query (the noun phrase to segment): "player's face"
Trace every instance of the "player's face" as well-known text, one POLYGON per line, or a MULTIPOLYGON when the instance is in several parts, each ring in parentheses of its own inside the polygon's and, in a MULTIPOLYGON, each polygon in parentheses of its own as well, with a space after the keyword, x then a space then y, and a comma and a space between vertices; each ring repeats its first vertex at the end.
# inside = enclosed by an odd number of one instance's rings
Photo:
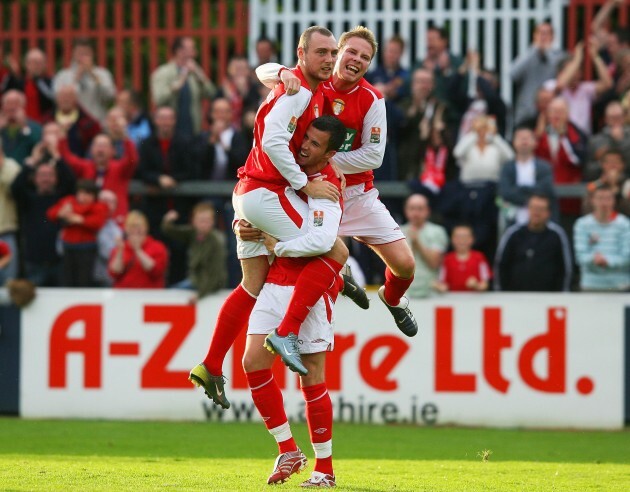
POLYGON ((296 162, 301 166, 306 167, 310 167, 327 161, 329 157, 328 145, 330 136, 328 132, 322 131, 310 126, 307 130, 305 135, 299 152, 296 158, 296 162))
POLYGON ((341 79, 349 83, 357 83, 366 73, 370 65, 374 53, 369 42, 364 39, 357 37, 350 37, 347 41, 340 53, 336 68, 336 75, 341 79))
POLYGON ((325 81, 330 78, 337 58, 338 51, 335 38, 331 36, 326 36, 316 32, 311 35, 307 50, 299 49, 298 55, 305 71, 309 76, 319 81, 325 81))

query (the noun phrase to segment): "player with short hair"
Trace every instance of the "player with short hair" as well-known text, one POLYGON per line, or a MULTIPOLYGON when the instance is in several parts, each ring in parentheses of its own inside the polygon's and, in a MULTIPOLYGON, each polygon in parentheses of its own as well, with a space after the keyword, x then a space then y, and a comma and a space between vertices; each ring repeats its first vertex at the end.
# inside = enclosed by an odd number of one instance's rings
MULTIPOLYGON (((373 170, 380 167, 385 152, 387 127, 385 105, 382 94, 366 81, 364 77, 377 50, 377 43, 372 32, 363 26, 358 26, 340 36, 338 60, 331 79, 322 84, 326 102, 325 113, 337 116, 347 128, 346 140, 332 161, 346 176, 346 187, 343 193, 344 203, 344 213, 339 232, 341 236, 350 236, 366 244, 379 255, 386 265, 384 285, 378 291, 379 296, 393 316, 399 329, 407 336, 414 336, 419 328, 408 307, 409 301, 404 295, 412 282, 415 269, 414 257, 399 226, 379 199, 378 192, 373 183, 373 170)), ((287 94, 293 94, 298 84, 294 75, 282 65, 270 63, 257 68, 256 73, 261 82, 270 87, 275 86, 281 79, 287 94)), ((296 329, 295 323, 279 327, 278 333, 284 335, 286 329, 296 329)))
MULTIPOLYGON (((296 96, 288 98, 283 87, 275 88, 261 106, 256 116, 255 143, 244 167, 239 170, 239 181, 233 194, 233 205, 238 217, 283 241, 291 240, 305 234, 307 227, 303 212, 304 204, 298 196, 299 191, 311 197, 338 201, 341 193, 332 183, 324 180, 309 180, 295 160, 307 128, 312 120, 322 114, 324 101, 319 82, 329 79, 336 59, 337 49, 334 36, 325 28, 313 26, 302 33, 298 48, 298 65, 292 71, 301 82, 296 96)), ((242 241, 238 233, 237 249, 243 272, 243 281, 228 297, 221 308, 208 352, 203 362, 192 369, 188 378, 195 384, 203 387, 209 398, 224 408, 229 408, 229 402, 225 396, 222 364, 227 352, 246 325, 269 269, 268 252, 262 243, 242 241)), ((285 317, 300 324, 307 317, 310 307, 316 304, 330 284, 335 280, 348 256, 348 250, 338 238, 330 244, 328 252, 317 262, 311 262, 305 266, 296 284, 293 296, 285 317)), ((289 334, 274 339, 274 348, 279 351, 285 363, 294 371, 306 374, 307 370, 294 347, 298 341, 296 335, 289 334)), ((312 254, 307 247, 301 255, 312 254)))
MULTIPOLYGON (((280 325, 292 297, 293 290, 302 270, 314 262, 321 262, 324 258, 291 257, 310 249, 313 255, 325 252, 328 244, 336 240, 342 213, 342 203, 323 199, 308 198, 308 234, 283 242, 263 233, 265 247, 277 255, 272 265, 249 320, 248 336, 243 361, 243 365, 254 402, 267 428, 277 441, 279 454, 274 464, 274 469, 268 480, 268 484, 281 483, 306 466, 306 458, 293 439, 283 403, 282 393, 274 378, 271 368, 276 357, 262 346, 264 339, 280 325)), ((300 377, 302 391, 306 405, 305 411, 311 440, 316 456, 315 468, 309 480, 303 483, 303 487, 331 487, 336 484, 332 464, 332 429, 333 411, 325 380, 325 365, 326 353, 332 350, 334 343, 332 311, 339 289, 344 283, 337 275, 323 295, 312 307, 302 325, 298 341, 294 348, 300 352, 309 374, 300 377)), ((307 130, 297 160, 310 180, 322 178, 341 189, 340 182, 329 162, 343 141, 346 132, 343 124, 333 116, 323 116, 314 120, 307 130)))

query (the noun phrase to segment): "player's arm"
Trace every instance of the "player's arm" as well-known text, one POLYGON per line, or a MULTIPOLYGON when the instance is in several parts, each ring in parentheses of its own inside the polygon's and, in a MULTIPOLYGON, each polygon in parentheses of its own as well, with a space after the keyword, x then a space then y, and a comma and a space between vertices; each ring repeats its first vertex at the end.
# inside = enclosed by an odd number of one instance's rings
POLYGON ((267 115, 264 120, 265 125, 262 137, 262 148, 277 169, 288 182, 292 188, 298 190, 304 187, 308 182, 306 174, 302 172, 290 149, 289 144, 295 130, 295 124, 297 120, 305 111, 310 101, 310 93, 305 89, 294 96, 281 95, 273 108, 267 115))
POLYGON ((364 118, 361 139, 361 147, 355 150, 344 152, 337 152, 331 161, 345 174, 354 174, 376 169, 380 167, 382 163, 385 151, 387 135, 387 125, 385 103, 383 98, 374 100, 374 101, 364 118))
POLYGON ((274 252, 277 256, 286 257, 309 257, 322 255, 330 251, 335 243, 338 233, 342 213, 340 205, 329 200, 309 198, 309 212, 307 220, 307 233, 292 240, 275 243, 274 252))
POLYGON ((275 63, 267 63, 258 67, 255 72, 260 82, 267 87, 273 90, 275 86, 282 82, 285 86, 286 94, 290 96, 298 93, 301 86, 301 80, 295 75, 286 66, 275 63))

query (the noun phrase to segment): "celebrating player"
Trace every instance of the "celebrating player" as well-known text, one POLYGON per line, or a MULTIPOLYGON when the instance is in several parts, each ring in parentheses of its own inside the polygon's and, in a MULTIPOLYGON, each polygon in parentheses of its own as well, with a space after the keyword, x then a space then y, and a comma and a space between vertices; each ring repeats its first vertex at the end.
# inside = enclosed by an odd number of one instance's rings
MULTIPOLYGON (((254 402, 266 426, 277 442, 280 453, 274 464, 274 469, 268 480, 269 484, 282 482, 305 467, 307 460, 293 438, 284 407, 282 395, 271 370, 275 357, 263 347, 263 340, 280 325, 291 300, 293 290, 301 271, 312 263, 324 261, 322 257, 308 258, 290 258, 308 250, 313 254, 325 253, 337 237, 342 210, 341 203, 323 199, 308 198, 307 234, 285 242, 280 242, 268 235, 264 235, 264 245, 276 255, 250 318, 243 365, 254 402)), ((332 465, 332 433, 333 409, 324 378, 326 352, 332 350, 334 339, 332 323, 332 309, 342 283, 341 277, 336 276, 336 280, 329 286, 325 293, 313 306, 303 323, 296 349, 300 351, 304 365, 308 368, 308 374, 300 379, 311 442, 316 456, 315 468, 309 480, 301 484, 305 487, 335 487, 335 478, 332 465)), ((345 139, 345 126, 333 116, 323 116, 314 120, 308 129, 296 160, 310 179, 323 178, 341 190, 340 182, 328 161, 345 139)))
MULTIPOLYGON (((341 193, 336 186, 325 180, 309 180, 295 160, 307 128, 311 121, 322 112, 324 100, 319 83, 330 78, 338 50, 334 36, 325 28, 313 26, 302 33, 298 47, 298 65, 293 71, 301 84, 296 96, 288 97, 282 87, 275 88, 256 114, 254 146, 244 167, 239 170, 239 180, 233 196, 233 202, 236 213, 256 227, 283 241, 291 240, 306 233, 307 225, 299 209, 305 207, 304 203, 297 195, 296 189, 311 197, 338 201, 341 193)), ((243 281, 228 297, 221 308, 208 352, 203 362, 192 369, 188 378, 195 384, 203 387, 208 397, 224 408, 229 408, 229 402, 225 396, 222 364, 226 354, 238 335, 245 327, 269 270, 268 252, 262 243, 245 242, 238 239, 237 249, 243 272, 243 281)), ((348 250, 338 239, 331 250, 316 262, 308 262, 296 282, 294 293, 284 319, 300 325, 329 286, 334 282, 347 258, 348 250)), ((295 333, 273 339, 273 348, 280 353, 285 363, 293 370, 304 374, 308 373, 296 348, 297 338, 295 333)), ((305 255, 313 254, 306 250, 305 255)))
MULTIPOLYGON (((409 302, 404 294, 412 283, 415 267, 414 257, 398 225, 378 197, 378 193, 373 183, 373 170, 380 167, 385 152, 387 127, 385 105, 382 95, 363 78, 377 50, 377 44, 372 32, 362 25, 342 35, 339 41, 339 56, 331 79, 322 84, 326 100, 325 113, 337 116, 346 127, 347 131, 345 142, 333 159, 333 163, 346 175, 347 186, 343 193, 344 203, 344 213, 339 232, 341 236, 351 236, 366 244, 379 255, 386 265, 384 285, 378 291, 379 296, 393 316, 398 327, 406 336, 414 336, 418 330, 417 324, 408 307, 409 302)), ((257 68, 256 73, 261 81, 270 88, 282 80, 287 94, 295 93, 297 81, 293 73, 280 65, 269 63, 257 68)), ((288 323, 277 329, 280 335, 286 334, 286 330, 299 330, 299 326, 288 323)))

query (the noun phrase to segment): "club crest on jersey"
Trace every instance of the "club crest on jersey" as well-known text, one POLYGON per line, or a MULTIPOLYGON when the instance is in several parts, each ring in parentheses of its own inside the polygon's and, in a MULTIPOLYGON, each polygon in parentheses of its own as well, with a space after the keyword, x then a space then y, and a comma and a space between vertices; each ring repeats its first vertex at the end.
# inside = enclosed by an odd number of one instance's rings
POLYGON ((332 105, 333 113, 338 116, 338 115, 342 113, 345 107, 345 103, 343 100, 339 99, 334 99, 332 103, 332 105))
POLYGON ((324 217, 324 211, 314 211, 314 215, 313 224, 315 227, 319 227, 323 225, 324 217))
POLYGON ((294 133, 295 129, 296 131, 297 123, 297 117, 293 116, 290 121, 288 125, 287 130, 290 133, 294 133))
POLYGON ((318 118, 320 115, 319 111, 319 107, 316 103, 316 105, 314 105, 314 114, 315 118, 318 118))
POLYGON ((381 129, 378 127, 372 127, 371 130, 370 143, 380 143, 380 135, 381 129))

